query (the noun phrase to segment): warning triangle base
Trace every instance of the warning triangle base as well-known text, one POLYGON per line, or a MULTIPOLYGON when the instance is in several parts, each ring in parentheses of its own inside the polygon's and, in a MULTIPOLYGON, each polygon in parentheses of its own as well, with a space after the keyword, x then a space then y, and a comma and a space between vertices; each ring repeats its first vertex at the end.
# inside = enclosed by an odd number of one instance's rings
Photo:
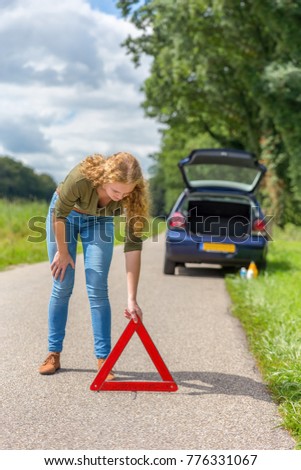
POLYGON ((173 392, 177 391, 178 387, 171 375, 163 360, 141 320, 139 318, 137 324, 132 320, 130 321, 106 360, 100 371, 98 373, 90 386, 90 390, 95 391, 150 391, 173 392), (163 381, 120 381, 116 380, 110 381, 106 381, 106 378, 135 332, 137 333, 163 381))

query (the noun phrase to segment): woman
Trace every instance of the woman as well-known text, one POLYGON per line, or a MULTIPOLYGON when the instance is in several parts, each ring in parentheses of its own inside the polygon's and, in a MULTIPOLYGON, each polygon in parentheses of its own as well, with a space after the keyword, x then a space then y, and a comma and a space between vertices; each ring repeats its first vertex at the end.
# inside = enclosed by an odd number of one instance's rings
MULTIPOLYGON (((87 293, 89 298, 94 339, 94 350, 97 360, 98 371, 111 351, 111 311, 108 296, 108 274, 112 256, 114 241, 114 230, 113 217, 125 213, 126 217, 126 226, 125 250, 128 295, 127 307, 124 312, 126 318, 138 321, 138 317, 142 318, 142 312, 137 302, 137 291, 139 278, 143 228, 148 216, 148 197, 146 183, 143 177, 139 163, 131 154, 121 152, 106 158, 100 155, 89 156, 72 170, 58 187, 51 201, 47 219, 47 246, 53 280, 53 286, 49 306, 48 336, 49 354, 38 370, 43 375, 54 374, 60 367, 60 354, 62 350, 68 311, 68 304, 73 289, 76 258, 77 240, 80 235, 83 248, 87 293)), ((107 379, 114 380, 114 374, 112 370, 107 379)))

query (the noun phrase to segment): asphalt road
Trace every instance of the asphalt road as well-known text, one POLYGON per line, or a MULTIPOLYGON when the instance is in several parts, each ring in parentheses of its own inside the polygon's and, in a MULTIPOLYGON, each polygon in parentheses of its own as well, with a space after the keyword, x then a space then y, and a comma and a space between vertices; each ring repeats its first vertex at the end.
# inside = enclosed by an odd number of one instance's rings
MULTIPOLYGON (((179 389, 176 393, 142 392, 92 392, 89 388, 96 374, 89 310, 84 281, 82 257, 78 257, 76 283, 71 302, 61 370, 53 376, 40 376, 36 370, 47 354, 47 308, 51 282, 48 263, 19 267, 0 273, 1 345, 2 368, 1 372, 2 410, 1 449, 150 449, 266 449, 293 449, 295 443, 288 433, 279 426, 281 420, 263 382, 248 348, 244 333, 238 321, 231 315, 229 299, 221 270, 217 268, 183 268, 174 276, 163 276, 162 271, 164 243, 162 235, 159 241, 145 241, 139 296, 139 302, 144 312, 144 324, 178 385, 179 389)), ((116 365, 118 376, 127 380, 155 380, 159 376, 135 333, 116 365)), ((126 291, 123 247, 115 247, 110 277, 110 294, 113 316, 113 345, 117 340, 127 324, 122 312, 126 304, 126 291)))

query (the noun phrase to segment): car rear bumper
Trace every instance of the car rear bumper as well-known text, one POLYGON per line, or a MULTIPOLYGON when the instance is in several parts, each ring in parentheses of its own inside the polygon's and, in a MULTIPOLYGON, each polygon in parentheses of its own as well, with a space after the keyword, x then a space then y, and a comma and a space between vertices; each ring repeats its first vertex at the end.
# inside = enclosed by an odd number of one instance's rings
POLYGON ((212 239, 212 237, 195 237, 187 235, 184 231, 180 232, 168 231, 166 238, 166 258, 176 263, 204 263, 219 264, 225 266, 247 266, 252 259, 256 263, 261 264, 265 262, 267 251, 267 241, 262 237, 248 237, 245 241, 240 241, 228 239, 212 239), (206 248, 206 243, 211 243, 214 242, 216 251, 208 251, 206 248), (227 250, 227 246, 229 246, 229 252, 225 251, 219 251, 218 246, 220 243, 223 250, 227 250))

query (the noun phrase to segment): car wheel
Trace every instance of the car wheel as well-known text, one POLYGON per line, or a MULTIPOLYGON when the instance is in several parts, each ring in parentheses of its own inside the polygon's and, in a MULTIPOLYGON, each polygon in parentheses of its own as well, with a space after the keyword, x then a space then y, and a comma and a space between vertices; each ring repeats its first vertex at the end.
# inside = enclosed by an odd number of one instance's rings
POLYGON ((175 273, 176 263, 171 261, 165 257, 164 266, 164 274, 170 275, 174 275, 175 273))

